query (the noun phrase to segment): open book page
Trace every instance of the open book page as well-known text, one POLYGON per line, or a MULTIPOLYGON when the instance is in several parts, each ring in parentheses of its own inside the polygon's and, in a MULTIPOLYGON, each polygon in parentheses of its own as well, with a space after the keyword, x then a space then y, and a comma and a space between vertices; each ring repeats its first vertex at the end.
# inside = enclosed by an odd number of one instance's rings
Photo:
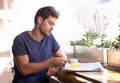
POLYGON ((79 63, 71 64, 67 64, 66 63, 65 70, 78 71, 103 71, 104 69, 100 62, 92 62, 88 63, 79 63))

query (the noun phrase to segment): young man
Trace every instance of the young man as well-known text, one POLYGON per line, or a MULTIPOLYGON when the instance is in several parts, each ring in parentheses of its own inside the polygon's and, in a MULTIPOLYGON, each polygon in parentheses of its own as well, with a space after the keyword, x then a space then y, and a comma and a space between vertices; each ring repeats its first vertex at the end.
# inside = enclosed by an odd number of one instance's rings
POLYGON ((54 28, 56 21, 56 20, 59 16, 59 12, 55 10, 55 8, 50 6, 46 6, 38 10, 35 16, 34 21, 35 25, 32 31, 27 31, 23 32, 15 37, 14 41, 13 42, 12 50, 14 57, 14 67, 15 73, 13 81, 13 83, 49 83, 49 76, 55 75, 59 67, 63 67, 66 63, 67 62, 67 58, 61 50, 59 45, 57 41, 55 39, 52 33, 51 32, 54 28), (53 55, 53 54, 57 57, 52 57, 53 55))

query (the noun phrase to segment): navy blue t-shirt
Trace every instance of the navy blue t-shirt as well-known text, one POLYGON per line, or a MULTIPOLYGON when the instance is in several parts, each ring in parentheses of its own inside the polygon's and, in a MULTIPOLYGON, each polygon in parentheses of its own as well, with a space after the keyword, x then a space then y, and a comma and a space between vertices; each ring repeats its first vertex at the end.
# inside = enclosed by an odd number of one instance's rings
MULTIPOLYGON (((53 54, 54 53, 60 49, 60 46, 59 45, 52 34, 48 35, 50 36, 45 36, 42 41, 39 42, 35 40, 29 35, 28 31, 26 31, 22 33, 15 37, 14 41, 13 42, 12 51, 14 56, 18 56, 27 55, 29 56, 29 60, 30 64, 32 62, 39 62, 44 61, 51 58, 53 54)), ((14 64, 15 74, 14 78, 13 83, 49 83, 49 78, 46 77, 47 69, 44 70, 38 73, 30 74, 32 75, 22 76, 21 74, 18 70, 16 64, 14 64)))

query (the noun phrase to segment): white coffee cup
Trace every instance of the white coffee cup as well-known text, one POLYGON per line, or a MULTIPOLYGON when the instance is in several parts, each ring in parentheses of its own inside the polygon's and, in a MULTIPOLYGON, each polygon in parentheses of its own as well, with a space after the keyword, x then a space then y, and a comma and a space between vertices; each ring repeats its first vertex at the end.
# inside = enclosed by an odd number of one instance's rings
POLYGON ((78 59, 74 58, 72 59, 68 59, 68 63, 71 64, 78 63, 78 59))

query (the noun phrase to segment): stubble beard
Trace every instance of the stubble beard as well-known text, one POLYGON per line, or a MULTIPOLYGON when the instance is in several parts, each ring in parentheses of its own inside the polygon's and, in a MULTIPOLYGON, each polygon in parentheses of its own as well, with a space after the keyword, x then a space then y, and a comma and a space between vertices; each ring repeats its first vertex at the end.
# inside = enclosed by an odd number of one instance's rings
POLYGON ((44 32, 41 28, 40 26, 39 28, 39 32, 44 36, 49 36, 51 32, 50 30, 48 33, 48 34, 44 32))

